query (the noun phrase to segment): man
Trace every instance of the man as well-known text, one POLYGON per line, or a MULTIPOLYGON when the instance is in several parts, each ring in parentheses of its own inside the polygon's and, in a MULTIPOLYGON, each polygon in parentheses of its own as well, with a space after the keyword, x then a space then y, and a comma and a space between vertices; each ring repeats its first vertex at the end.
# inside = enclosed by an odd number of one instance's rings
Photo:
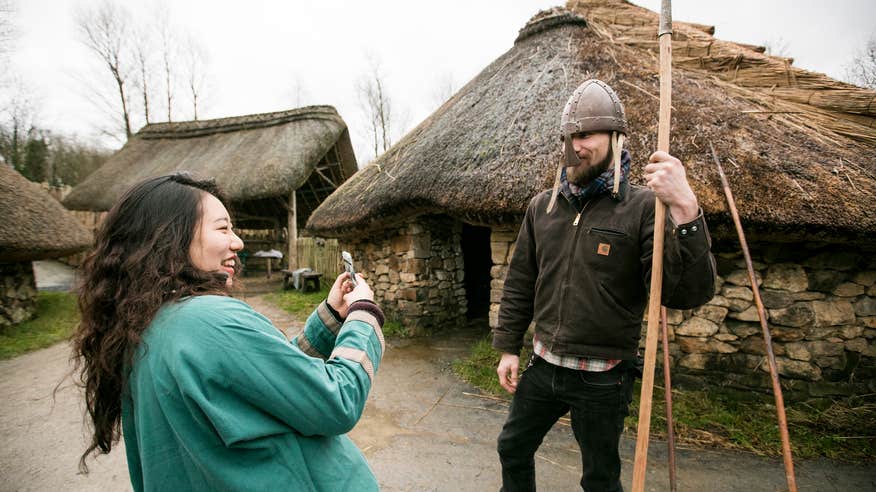
POLYGON ((576 89, 565 106, 561 123, 565 154, 553 189, 537 194, 528 206, 504 285, 498 326, 493 332, 493 346, 503 354, 497 369, 500 384, 514 396, 509 415, 497 442, 502 468, 503 490, 535 490, 534 455, 543 438, 560 416, 571 410, 572 429, 581 450, 583 473, 580 483, 585 491, 621 491, 618 445, 632 395, 635 363, 650 279, 655 195, 668 207, 664 252, 663 306, 686 310, 707 302, 714 294, 715 269, 706 224, 679 160, 664 152, 654 152, 644 170, 647 189, 629 184, 630 156, 622 147, 628 129, 623 107, 614 91, 602 81, 588 80, 576 89), (531 321, 535 326, 532 361, 518 382, 519 352, 531 321))

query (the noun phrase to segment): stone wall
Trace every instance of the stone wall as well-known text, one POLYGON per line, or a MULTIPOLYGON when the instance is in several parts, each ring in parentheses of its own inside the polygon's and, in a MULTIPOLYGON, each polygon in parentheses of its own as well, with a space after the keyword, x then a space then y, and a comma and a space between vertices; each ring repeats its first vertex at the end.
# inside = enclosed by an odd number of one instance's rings
MULTIPOLYGON (((876 253, 865 248, 851 246, 765 243, 751 245, 758 283, 767 315, 778 368, 786 391, 803 396, 822 396, 876 392, 876 253)), ((715 299, 695 310, 668 310, 671 363, 674 377, 687 384, 717 384, 769 390, 770 381, 764 341, 745 264, 736 241, 714 242, 719 274, 715 299)), ((493 251, 490 326, 496 327, 504 280, 516 237, 517 227, 493 230, 491 241, 493 251)), ((642 349, 646 323, 643 323, 642 349)))
POLYGON ((0 278, 2 278, 2 291, 0 291, 0 329, 32 318, 36 311, 36 297, 37 293, 33 268, 31 262, 19 262, 17 263, 0 263, 0 278))
POLYGON ((464 284, 464 267, 461 246, 461 223, 442 217, 418 217, 399 227, 384 230, 356 241, 340 240, 340 246, 351 253, 357 269, 366 274, 379 302, 389 318, 398 321, 411 335, 424 334, 439 328, 464 324, 466 320, 466 296, 464 284))
POLYGON ((505 279, 510 261, 513 254, 519 227, 515 225, 503 228, 499 227, 492 228, 491 233, 491 249, 493 265, 491 269, 491 292, 490 299, 489 324, 491 328, 498 327, 498 313, 503 291, 505 279))
MULTIPOLYGON (((752 244, 751 249, 759 288, 767 316, 778 368, 783 384, 788 390, 814 396, 840 395, 876 391, 876 262, 871 252, 848 246, 789 244, 752 244)), ((732 242, 715 246, 719 274, 716 297, 705 306, 685 312, 670 312, 671 356, 678 370, 696 378, 718 380, 724 384, 749 388, 770 388, 765 345, 749 279, 741 253, 734 251, 732 242)))

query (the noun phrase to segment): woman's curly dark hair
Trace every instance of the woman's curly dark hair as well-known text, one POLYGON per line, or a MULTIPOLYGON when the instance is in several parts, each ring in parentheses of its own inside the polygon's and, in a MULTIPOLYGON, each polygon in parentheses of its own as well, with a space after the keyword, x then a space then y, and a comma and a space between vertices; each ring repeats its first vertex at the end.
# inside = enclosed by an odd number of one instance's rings
POLYGON ((72 338, 74 374, 80 369, 78 384, 84 388, 87 412, 93 427, 92 440, 80 459, 80 469, 87 474, 86 458, 91 454, 107 454, 120 439, 122 399, 133 357, 143 334, 161 306, 187 296, 210 294, 226 295, 225 277, 195 268, 189 254, 201 216, 201 201, 206 192, 225 202, 213 180, 199 180, 185 173, 146 179, 127 191, 109 212, 96 233, 94 246, 81 267, 77 298, 82 320, 72 338))

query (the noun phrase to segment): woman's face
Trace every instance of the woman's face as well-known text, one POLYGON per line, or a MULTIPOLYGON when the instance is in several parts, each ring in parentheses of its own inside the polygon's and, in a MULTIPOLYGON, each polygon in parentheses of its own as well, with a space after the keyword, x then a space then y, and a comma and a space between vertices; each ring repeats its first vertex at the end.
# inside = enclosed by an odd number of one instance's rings
POLYGON ((214 196, 208 193, 203 193, 200 205, 201 211, 200 220, 196 228, 194 237, 190 249, 190 255, 193 265, 200 270, 210 272, 224 273, 228 275, 227 285, 230 287, 238 252, 243 248, 243 241, 232 231, 232 224, 228 213, 224 205, 214 196))

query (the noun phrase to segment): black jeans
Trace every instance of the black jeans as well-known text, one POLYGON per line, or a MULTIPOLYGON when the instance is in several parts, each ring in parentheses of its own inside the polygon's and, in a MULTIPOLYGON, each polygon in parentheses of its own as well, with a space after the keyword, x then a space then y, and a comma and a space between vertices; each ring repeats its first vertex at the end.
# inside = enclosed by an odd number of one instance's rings
POLYGON ((623 492, 620 480, 621 463, 618 448, 624 417, 628 415, 633 389, 633 374, 625 361, 607 372, 592 372, 561 368, 536 357, 529 367, 524 371, 514 396, 508 418, 498 439, 498 451, 502 467, 503 491, 535 491, 534 455, 546 434, 557 420, 570 409, 573 432, 581 450, 583 474, 580 482, 582 489, 588 492, 623 492))

